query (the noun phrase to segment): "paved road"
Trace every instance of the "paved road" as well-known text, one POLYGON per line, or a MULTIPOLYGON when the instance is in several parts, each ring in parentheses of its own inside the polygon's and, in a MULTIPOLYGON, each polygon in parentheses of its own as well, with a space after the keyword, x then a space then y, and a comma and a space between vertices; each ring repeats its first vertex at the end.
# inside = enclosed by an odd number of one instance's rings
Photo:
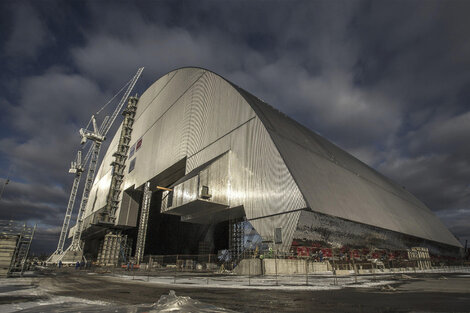
POLYGON ((148 304, 156 302, 163 295, 167 295, 170 289, 175 290, 178 296, 187 296, 205 303, 241 312, 424 312, 470 312, 470 275, 445 274, 446 279, 442 279, 442 274, 429 274, 421 275, 414 279, 396 280, 393 286, 397 291, 383 291, 379 288, 346 288, 339 290, 309 291, 257 290, 200 288, 184 288, 168 285, 162 285, 150 284, 145 282, 124 280, 102 275, 88 275, 84 273, 60 273, 56 275, 50 274, 36 280, 40 287, 48 290, 51 294, 61 296, 69 296, 92 300, 98 300, 125 305, 134 304, 148 304))

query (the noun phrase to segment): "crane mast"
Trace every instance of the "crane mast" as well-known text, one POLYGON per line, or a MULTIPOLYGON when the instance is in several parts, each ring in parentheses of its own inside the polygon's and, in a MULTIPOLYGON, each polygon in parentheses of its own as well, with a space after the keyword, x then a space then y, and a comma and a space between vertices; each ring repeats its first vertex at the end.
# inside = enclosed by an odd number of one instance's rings
POLYGON ((83 192, 77 219, 76 227, 72 242, 70 247, 72 251, 80 251, 81 247, 80 243, 83 225, 83 215, 85 211, 88 201, 94 178, 97 165, 102 142, 105 140, 105 137, 101 135, 97 126, 96 125, 96 120, 94 116, 92 116, 92 119, 94 131, 92 132, 87 130, 81 129, 80 133, 82 137, 82 144, 84 144, 87 139, 92 140, 93 142, 91 150, 91 157, 86 179, 85 186, 83 192))
POLYGON ((57 253, 60 254, 63 252, 65 242, 68 231, 74 205, 78 190, 79 184, 81 177, 81 175, 84 170, 83 166, 81 162, 81 151, 78 151, 76 161, 71 163, 71 167, 69 171, 71 173, 75 173, 75 177, 73 183, 64 221, 61 232, 57 248, 57 253))
POLYGON ((70 222, 75 201, 77 194, 82 172, 84 171, 81 155, 81 151, 78 150, 76 160, 71 162, 71 166, 68 173, 74 173, 75 175, 67 207, 65 216, 60 235, 58 243, 57 248, 53 254, 48 258, 47 262, 55 263, 55 261, 59 259, 64 250, 64 246, 67 235, 69 228, 70 222))

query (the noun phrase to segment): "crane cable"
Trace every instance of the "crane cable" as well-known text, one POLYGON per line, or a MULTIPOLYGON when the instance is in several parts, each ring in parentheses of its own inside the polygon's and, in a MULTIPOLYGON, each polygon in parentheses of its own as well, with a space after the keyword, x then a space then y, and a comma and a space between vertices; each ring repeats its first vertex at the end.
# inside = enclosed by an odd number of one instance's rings
MULTIPOLYGON (((122 93, 122 91, 134 80, 134 76, 126 83, 123 86, 114 96, 99 109, 95 114, 98 115, 115 99, 118 95, 122 93)), ((92 147, 91 146, 88 152, 87 152, 85 156, 82 160, 82 166, 86 166, 86 164, 88 161, 91 154, 92 147)), ((92 117, 90 117, 90 119, 87 124, 85 128, 86 130, 89 127, 92 121, 92 117)), ((81 148, 82 151, 85 150, 85 147, 88 146, 88 140, 85 145, 81 148)), ((100 133, 103 130, 105 129, 100 129, 100 133)), ((104 122, 102 126, 102 127, 99 128, 103 128, 104 122)))
MULTIPOLYGON (((95 115, 99 115, 117 96, 122 93, 123 90, 130 84, 133 79, 132 77, 126 84, 124 84, 122 88, 108 101, 95 113, 95 115)), ((92 121, 92 117, 90 117, 90 119, 84 129, 88 129, 92 121)))

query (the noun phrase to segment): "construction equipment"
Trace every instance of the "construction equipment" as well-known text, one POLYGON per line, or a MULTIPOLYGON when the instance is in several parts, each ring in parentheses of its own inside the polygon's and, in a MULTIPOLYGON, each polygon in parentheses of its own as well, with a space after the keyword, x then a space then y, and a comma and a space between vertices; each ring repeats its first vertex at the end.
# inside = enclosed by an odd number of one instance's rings
POLYGON ((130 148, 130 144, 134 121, 137 108, 138 98, 136 97, 130 97, 126 108, 123 113, 124 118, 117 150, 112 156, 116 159, 110 164, 113 168, 112 173, 110 189, 107 197, 107 201, 105 209, 101 216, 101 222, 114 224, 116 218, 115 214, 119 206, 120 200, 121 188, 124 176, 125 163, 128 157, 128 153, 130 148))
POLYGON ((147 227, 149 215, 151 198, 152 193, 150 189, 150 182, 147 182, 144 187, 143 202, 140 219, 137 239, 135 256, 137 265, 139 264, 143 257, 144 253, 145 244, 147 231, 147 227))
POLYGON ((58 258, 62 255, 64 247, 65 242, 69 228, 70 221, 74 205, 78 190, 81 175, 84 170, 83 163, 82 165, 81 151, 78 150, 76 160, 71 162, 71 167, 68 172, 76 175, 74 179, 64 220, 60 235, 59 240, 56 251, 48 258, 47 263, 56 263, 58 258))
POLYGON ((2 260, 10 263, 6 274, 9 276, 17 275, 22 276, 27 267, 26 266, 32 240, 36 229, 36 225, 32 227, 25 224, 19 224, 18 222, 10 221, 0 221, 0 234, 2 243, 1 248, 2 256, 2 260))
MULTIPOLYGON (((98 128, 95 115, 92 115, 91 119, 86 128, 80 129, 81 141, 82 145, 86 144, 88 140, 93 142, 82 164, 82 172, 84 167, 90 159, 87 174, 85 185, 82 196, 75 226, 72 242, 68 248, 57 257, 50 263, 56 263, 60 261, 71 262, 81 261, 83 258, 81 239, 83 224, 83 218, 94 179, 102 142, 106 139, 106 135, 112 126, 118 114, 122 109, 125 103, 142 73, 144 68, 142 66, 127 85, 127 89, 110 117, 106 116, 100 128, 98 128), (92 124, 93 130, 88 130, 89 124, 92 124)), ((108 101, 97 113, 99 114, 109 102, 108 101)), ((73 194, 74 188, 72 188, 71 198, 75 201, 73 194)), ((66 228, 62 230, 67 234, 68 226, 67 222, 66 228)), ((77 179, 77 189, 78 190, 79 179, 77 179)), ((71 208, 70 215, 73 208, 73 203, 71 208)), ((67 218, 67 210, 64 225, 67 218)))

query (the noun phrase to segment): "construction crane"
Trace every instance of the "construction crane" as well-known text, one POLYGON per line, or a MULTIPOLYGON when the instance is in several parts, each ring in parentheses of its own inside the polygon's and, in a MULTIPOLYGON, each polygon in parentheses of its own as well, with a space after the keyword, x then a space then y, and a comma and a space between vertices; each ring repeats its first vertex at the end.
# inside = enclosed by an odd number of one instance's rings
POLYGON ((108 132, 112 126, 118 114, 121 110, 140 76, 144 68, 143 67, 138 69, 127 89, 110 118, 105 121, 100 129, 98 129, 95 117, 92 115, 91 122, 93 126, 93 132, 86 129, 80 129, 80 134, 82 138, 81 144, 85 144, 88 139, 92 142, 91 150, 90 163, 88 167, 88 172, 77 218, 76 226, 72 242, 69 248, 73 251, 81 251, 81 238, 83 223, 83 215, 85 211, 89 196, 91 190, 98 161, 101 144, 105 139, 108 132))
POLYGON ((71 162, 71 166, 68 172, 75 174, 74 180, 72 185, 72 189, 70 195, 66 212, 59 239, 56 251, 48 258, 47 262, 55 263, 55 259, 63 253, 64 246, 69 227, 71 217, 81 177, 81 175, 84 170, 82 162, 81 152, 80 149, 77 153, 76 160, 71 162))
POLYGON ((87 140, 92 140, 91 153, 91 157, 84 189, 77 218, 76 227, 71 246, 70 246, 73 251, 81 251, 80 241, 81 237, 81 232, 83 221, 83 214, 86 208, 86 207, 94 178, 100 151, 102 142, 105 140, 105 134, 101 134, 97 126, 96 120, 94 115, 92 116, 93 132, 83 128, 79 131, 82 138, 81 144, 85 144, 87 140))
MULTIPOLYGON (((102 142, 106 139, 107 134, 136 84, 144 69, 142 66, 134 76, 121 90, 122 91, 127 85, 127 89, 110 117, 106 116, 102 123, 101 127, 98 128, 95 115, 92 115, 90 121, 86 127, 79 130, 81 138, 81 144, 84 145, 90 140, 92 144, 84 159, 80 164, 80 169, 82 173, 89 159, 87 175, 83 191, 75 226, 75 230, 72 241, 67 250, 63 251, 63 245, 65 241, 65 237, 68 231, 70 218, 72 211, 80 179, 80 175, 76 174, 73 185, 71 195, 69 200, 70 210, 68 205, 59 243, 58 248, 55 253, 58 257, 51 259, 50 263, 56 263, 60 261, 70 252, 75 257, 82 258, 81 254, 77 253, 82 251, 81 243, 81 239, 83 224, 83 217, 86 207, 92 186, 99 157, 102 142), (88 130, 90 123, 94 129, 92 131, 88 130), (65 236, 61 240, 63 232, 65 236), (77 182, 75 187, 75 181, 77 182)), ((101 108, 97 113, 98 114, 114 99, 115 95, 112 99, 101 108)), ((68 259, 76 262, 76 258, 68 259)))

